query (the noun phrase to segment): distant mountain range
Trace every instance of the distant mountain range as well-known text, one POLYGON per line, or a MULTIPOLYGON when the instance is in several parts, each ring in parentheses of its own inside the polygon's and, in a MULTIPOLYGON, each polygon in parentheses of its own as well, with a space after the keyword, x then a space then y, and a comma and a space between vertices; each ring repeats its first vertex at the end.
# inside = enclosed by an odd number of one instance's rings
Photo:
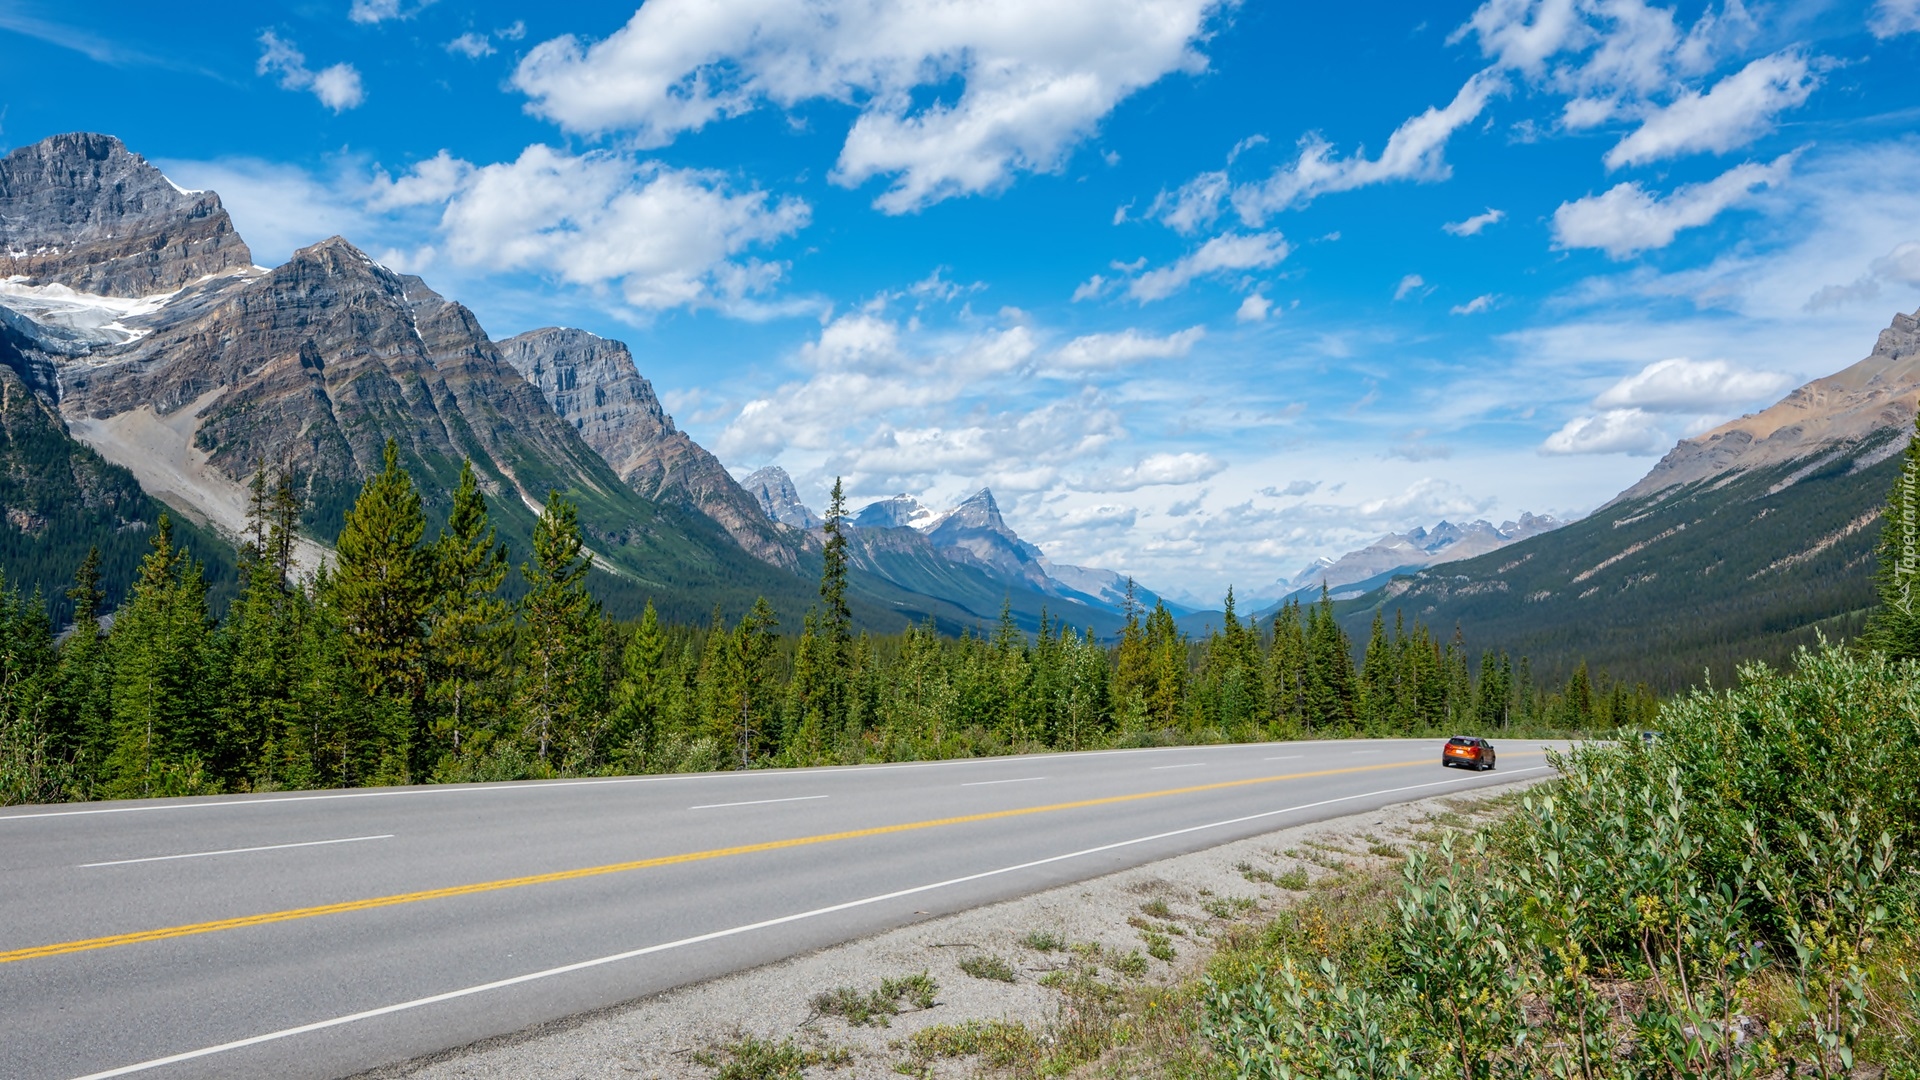
POLYGON ((1362 635, 1374 611, 1421 619, 1445 633, 1460 625, 1471 643, 1529 655, 1536 670, 1560 678, 1581 659, 1668 690, 1696 683, 1708 671, 1718 686, 1730 682, 1736 662, 1756 658, 1778 661, 1822 632, 1832 640, 1857 634, 1875 600, 1873 580, 1879 517, 1912 431, 1920 387, 1920 315, 1896 314, 1868 357, 1840 372, 1802 386, 1771 407, 1680 442, 1644 477, 1587 518, 1486 554, 1398 578, 1342 607, 1349 632, 1362 635))
MULTIPOLYGON (((614 613, 632 615, 650 597, 670 619, 703 620, 716 605, 736 616, 762 594, 793 621, 813 601, 820 560, 819 521, 776 470, 742 485, 668 417, 625 344, 575 329, 545 328, 494 342, 468 309, 435 293, 422 279, 383 267, 340 236, 300 249, 280 268, 257 267, 216 193, 183 190, 112 136, 80 133, 53 137, 0 157, 0 561, 14 583, 56 598, 90 544, 106 551, 110 593, 123 589, 162 505, 181 517, 212 570, 227 567, 245 523, 248 478, 263 465, 292 470, 306 500, 302 564, 317 565, 388 439, 395 439, 433 522, 442 517, 463 460, 472 460, 504 540, 523 553, 539 509, 555 491, 575 501, 598 569, 593 584, 614 613)), ((995 619, 1006 602, 1024 627, 1036 626, 1041 608, 1104 633, 1117 626, 1116 607, 1096 592, 1083 595, 1049 578, 983 492, 985 506, 956 508, 944 533, 891 537, 866 529, 853 580, 856 618, 880 629, 929 618, 951 629, 995 619)))
MULTIPOLYGON (((910 494, 902 493, 864 505, 848 517, 858 564, 909 589, 922 579, 927 559, 936 559, 977 572, 992 581, 1011 584, 1030 594, 1053 599, 1056 612, 1062 601, 1099 610, 1110 616, 1124 616, 1130 579, 1113 571, 1052 562, 1039 548, 1024 540, 1007 524, 990 489, 984 488, 943 513, 931 510, 910 494)), ((776 465, 752 473, 745 483, 769 517, 792 522, 820 522, 820 516, 800 501, 790 477, 776 465)), ((1187 615, 1195 609, 1165 600, 1161 595, 1134 582, 1132 599, 1144 609, 1163 602, 1177 615, 1187 615)))
POLYGON ((1336 558, 1318 559, 1293 578, 1278 582, 1279 598, 1265 611, 1273 611, 1290 599, 1316 599, 1324 586, 1336 601, 1358 597, 1399 575, 1440 564, 1476 557, 1561 526, 1565 523, 1549 517, 1523 513, 1519 519, 1495 526, 1482 519, 1460 525, 1443 520, 1431 529, 1418 528, 1406 533, 1389 533, 1363 548, 1348 552, 1336 558))

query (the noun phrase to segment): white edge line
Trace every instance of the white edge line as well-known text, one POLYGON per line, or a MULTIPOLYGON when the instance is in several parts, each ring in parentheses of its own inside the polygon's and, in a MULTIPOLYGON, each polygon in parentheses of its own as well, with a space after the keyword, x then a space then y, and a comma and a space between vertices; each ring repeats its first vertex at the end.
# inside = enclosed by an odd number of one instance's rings
POLYGON ((694 810, 770 804, 825 799, 831 797, 827 795, 814 795, 812 796, 767 799, 715 804, 706 804, 688 808, 694 810))
POLYGON ((374 835, 220 850, 128 859, 85 864, 81 864, 76 868, 94 868, 244 853, 349 843, 393 838, 395 834, 374 835))
MULTIPOLYGON (((1484 777, 1476 775, 1361 793, 1126 840, 846 902, 529 973, 207 1047, 81 1076, 74 1080, 104 1080, 387 1015, 613 963, 778 926, 952 886, 1145 843, 1354 800, 1455 784, 1484 777)), ((1546 765, 1506 772, 1505 776, 1551 769, 1546 765)))
POLYGON ((981 786, 1045 780, 1049 777, 1040 776, 1034 777, 1006 779, 985 781, 965 782, 958 786, 981 786))

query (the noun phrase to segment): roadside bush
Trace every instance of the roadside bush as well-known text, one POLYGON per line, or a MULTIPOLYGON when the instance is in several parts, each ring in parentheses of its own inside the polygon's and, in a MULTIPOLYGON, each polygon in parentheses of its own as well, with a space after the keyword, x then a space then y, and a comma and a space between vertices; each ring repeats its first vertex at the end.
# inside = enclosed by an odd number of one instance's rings
POLYGON ((1449 836, 1435 850, 1410 852, 1391 901, 1319 901, 1276 922, 1254 964, 1243 955, 1215 965, 1206 986, 1204 1034, 1232 1077, 1577 1077, 1847 1075, 1871 1056, 1897 1076, 1920 1077, 1920 1052, 1915 1049, 1914 901, 1920 855, 1920 667, 1828 648, 1802 654, 1792 671, 1745 668, 1737 690, 1696 693, 1666 706, 1657 741, 1590 745, 1557 760, 1561 778, 1524 798, 1522 809, 1459 850, 1449 836))

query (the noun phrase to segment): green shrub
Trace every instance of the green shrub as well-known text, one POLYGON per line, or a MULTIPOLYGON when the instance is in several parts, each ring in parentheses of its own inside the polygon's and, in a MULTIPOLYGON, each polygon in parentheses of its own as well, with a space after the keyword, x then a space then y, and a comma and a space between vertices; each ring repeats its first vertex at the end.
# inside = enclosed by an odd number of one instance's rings
POLYGON ((1015 970, 1010 962, 996 955, 974 955, 963 958, 958 965, 964 973, 977 978, 1011 983, 1017 980, 1015 970))

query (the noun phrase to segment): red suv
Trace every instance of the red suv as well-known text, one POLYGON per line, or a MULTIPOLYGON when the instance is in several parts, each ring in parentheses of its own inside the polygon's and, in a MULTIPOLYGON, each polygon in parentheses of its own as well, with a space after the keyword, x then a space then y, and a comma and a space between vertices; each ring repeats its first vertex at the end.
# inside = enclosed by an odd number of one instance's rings
POLYGON ((1463 765, 1483 771, 1495 768, 1496 756, 1494 748, 1485 739, 1469 736, 1457 736, 1448 740, 1443 752, 1442 762, 1443 766, 1463 765))

